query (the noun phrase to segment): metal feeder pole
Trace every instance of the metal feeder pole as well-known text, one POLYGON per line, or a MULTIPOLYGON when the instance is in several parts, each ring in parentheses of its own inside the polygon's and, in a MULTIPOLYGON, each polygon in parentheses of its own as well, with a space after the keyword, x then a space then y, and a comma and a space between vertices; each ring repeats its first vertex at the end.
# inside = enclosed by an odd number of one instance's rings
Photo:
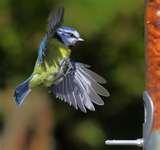
MULTIPOLYGON (((149 95, 147 91, 145 91, 143 95, 144 104, 145 108, 145 121, 143 125, 143 138, 138 139, 134 140, 106 140, 105 143, 107 145, 116 145, 114 146, 119 145, 134 146, 143 147, 147 147, 150 137, 153 124, 153 120, 154 108, 151 97, 149 95)), ((160 150, 160 149, 147 149, 147 148, 144 150, 160 150)))

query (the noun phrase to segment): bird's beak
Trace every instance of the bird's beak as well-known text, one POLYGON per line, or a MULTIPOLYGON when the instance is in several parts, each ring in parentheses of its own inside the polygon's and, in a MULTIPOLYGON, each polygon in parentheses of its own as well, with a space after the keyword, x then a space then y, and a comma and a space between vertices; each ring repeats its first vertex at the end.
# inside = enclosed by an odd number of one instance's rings
POLYGON ((80 38, 78 38, 78 41, 84 41, 84 39, 80 38))

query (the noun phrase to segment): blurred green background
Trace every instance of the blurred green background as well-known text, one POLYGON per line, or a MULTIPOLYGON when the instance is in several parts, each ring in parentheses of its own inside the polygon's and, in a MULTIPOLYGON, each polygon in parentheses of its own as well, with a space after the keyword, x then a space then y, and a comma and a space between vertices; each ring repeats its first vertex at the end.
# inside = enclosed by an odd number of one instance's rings
POLYGON ((134 139, 141 136, 143 119, 143 110, 142 93, 144 89, 144 84, 145 76, 144 72, 145 68, 144 55, 144 27, 143 23, 144 9, 143 0, 123 0, 119 1, 115 0, 24 0, 19 1, 15 0, 0 0, 0 145, 2 150, 97 150, 136 150, 139 148, 133 147, 113 147, 104 145, 105 139, 134 139), (105 87, 109 89, 111 96, 105 100, 105 105, 101 107, 96 106, 96 112, 89 112, 85 114, 72 108, 48 94, 47 90, 42 88, 34 90, 28 98, 22 108, 17 108, 13 99, 13 94, 15 86, 29 76, 33 69, 37 54, 38 46, 46 30, 47 17, 50 11, 59 6, 65 6, 65 15, 64 24, 76 28, 81 34, 86 41, 73 48, 72 55, 72 59, 92 65, 93 70, 106 78, 108 82, 105 87))

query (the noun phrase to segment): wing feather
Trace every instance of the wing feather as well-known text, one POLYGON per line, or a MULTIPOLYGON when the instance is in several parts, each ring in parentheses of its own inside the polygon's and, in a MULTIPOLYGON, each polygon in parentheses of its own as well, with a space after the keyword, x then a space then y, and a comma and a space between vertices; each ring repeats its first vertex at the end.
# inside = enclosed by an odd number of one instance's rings
POLYGON ((68 100, 70 100, 70 106, 71 104, 76 108, 77 108, 77 104, 76 101, 73 96, 73 92, 74 88, 72 86, 73 84, 71 79, 70 81, 70 77, 69 75, 66 79, 66 86, 67 84, 66 89, 69 89, 67 90, 68 100))
POLYGON ((109 95, 108 89, 107 91, 103 86, 102 86, 98 83, 97 83, 95 79, 94 79, 90 76, 84 73, 85 72, 81 70, 83 69, 80 69, 78 70, 82 77, 86 77, 87 81, 90 81, 86 83, 90 84, 90 86, 94 88, 97 93, 103 96, 104 96, 108 97, 109 95))
POLYGON ((85 105, 89 110, 94 111, 95 109, 91 101, 93 100, 91 98, 93 97, 89 97, 88 92, 88 88, 86 84, 83 83, 85 83, 81 75, 81 73, 80 75, 77 71, 77 77, 79 81, 79 83, 81 86, 83 91, 84 97, 84 99, 83 100, 85 105))
POLYGON ((72 67, 68 67, 68 69, 62 80, 56 84, 51 85, 51 89, 55 95, 69 104, 74 106, 77 110, 79 107, 81 111, 86 112, 86 108, 92 111, 96 110, 93 104, 93 103, 99 105, 103 105, 104 103, 102 99, 99 95, 101 95, 107 97, 109 96, 109 92, 102 86, 98 83, 104 83, 105 79, 104 79, 100 76, 87 68, 88 66, 82 63, 70 62, 70 66, 72 67))
POLYGON ((83 96, 80 92, 78 88, 78 86, 76 86, 75 89, 74 95, 77 102, 78 107, 82 110, 81 111, 85 112, 86 114, 86 110, 85 107, 83 103, 83 96))
POLYGON ((81 75, 81 78, 83 78, 83 82, 86 83, 86 84, 88 88, 87 93, 88 91, 88 94, 92 99, 93 102, 98 105, 104 105, 104 103, 100 96, 98 95, 96 90, 92 87, 90 82, 85 76, 81 75))
POLYGON ((64 9, 65 8, 61 7, 59 8, 55 11, 51 12, 51 13, 48 19, 48 35, 50 36, 54 36, 56 30, 63 22, 64 13, 64 9))
POLYGON ((42 64, 43 62, 43 61, 46 51, 48 43, 48 37, 45 35, 42 40, 40 44, 40 46, 38 50, 38 56, 37 60, 38 64, 42 64))
POLYGON ((84 67, 82 68, 81 66, 80 69, 85 75, 90 77, 96 81, 102 84, 105 84, 106 82, 106 80, 102 77, 96 73, 84 67))

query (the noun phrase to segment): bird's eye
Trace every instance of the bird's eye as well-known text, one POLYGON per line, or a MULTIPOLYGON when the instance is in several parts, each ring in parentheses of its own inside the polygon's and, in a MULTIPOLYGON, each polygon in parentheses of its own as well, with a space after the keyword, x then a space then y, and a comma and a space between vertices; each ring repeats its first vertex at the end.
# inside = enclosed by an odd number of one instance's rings
POLYGON ((74 37, 74 34, 70 33, 70 36, 73 37, 74 37))

